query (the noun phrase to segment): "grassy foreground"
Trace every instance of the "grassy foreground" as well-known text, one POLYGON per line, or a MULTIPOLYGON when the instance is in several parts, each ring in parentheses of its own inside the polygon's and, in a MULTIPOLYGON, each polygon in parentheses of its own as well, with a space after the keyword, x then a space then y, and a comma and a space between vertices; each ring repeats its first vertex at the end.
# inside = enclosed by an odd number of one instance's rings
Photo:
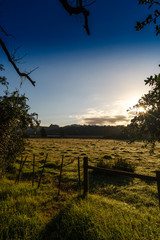
POLYGON ((38 191, 38 192, 30 187, 26 184, 16 186, 6 181, 3 190, 1 187, 1 202, 0 206, 2 211, 0 215, 0 239, 3 240, 33 239, 48 240, 81 240, 86 239, 97 240, 126 239, 130 240, 139 239, 160 239, 160 216, 156 209, 152 208, 152 211, 147 211, 147 208, 137 209, 130 204, 96 195, 90 195, 86 201, 74 195, 67 200, 64 195, 57 204, 56 199, 53 198, 53 193, 48 190, 38 191), (64 199, 67 202, 63 203, 64 199))
POLYGON ((122 239, 134 240, 137 239, 159 239, 160 233, 160 218, 155 211, 152 215, 146 212, 140 212, 128 205, 125 205, 117 201, 113 201, 106 198, 95 196, 97 195, 92 195, 86 200, 72 201, 72 203, 66 204, 54 217, 46 227, 42 235, 42 239, 47 240, 47 239, 66 240, 82 240, 86 239, 99 240, 105 239, 108 240, 115 239, 113 240, 122 239))
POLYGON ((6 178, 0 180, 0 240, 32 240, 36 239, 49 240, 64 239, 68 240, 85 239, 97 239, 101 240, 106 239, 113 239, 117 240, 126 239, 160 239, 160 218, 158 204, 158 199, 156 183, 145 182, 138 180, 112 178, 96 175, 90 173, 90 194, 87 200, 83 200, 79 195, 78 188, 77 163, 77 157, 80 156, 82 168, 82 159, 85 155, 89 156, 90 164, 96 165, 99 160, 108 163, 113 161, 118 157, 122 157, 135 165, 135 172, 151 175, 155 175, 154 171, 159 168, 160 164, 159 153, 159 145, 153 155, 149 155, 149 150, 143 147, 143 143, 136 143, 129 145, 125 142, 121 141, 103 140, 88 140, 54 139, 34 140, 24 154, 29 156, 22 173, 21 180, 19 184, 14 183, 16 175, 18 171, 20 158, 17 160, 15 172, 8 174, 6 178), (61 195, 57 200, 57 192, 59 169, 62 154, 65 156, 64 161, 64 166, 62 178, 62 184, 61 195), (37 185, 39 174, 42 168, 45 153, 49 153, 44 175, 42 181, 41 187, 37 190, 37 185), (32 170, 32 153, 36 154, 36 176, 34 188, 31 182, 32 170))

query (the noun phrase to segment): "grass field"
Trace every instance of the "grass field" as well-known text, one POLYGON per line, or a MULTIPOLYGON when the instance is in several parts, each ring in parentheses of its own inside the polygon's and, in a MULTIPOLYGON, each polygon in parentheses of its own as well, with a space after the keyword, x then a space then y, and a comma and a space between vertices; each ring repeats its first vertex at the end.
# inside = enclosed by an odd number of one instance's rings
POLYGON ((101 176, 90 172, 89 176, 90 188, 90 194, 88 200, 82 200, 80 196, 80 192, 78 188, 78 157, 80 158, 81 164, 81 179, 83 175, 82 165, 84 156, 88 156, 90 165, 96 166, 100 161, 107 165, 112 165, 117 159, 121 158, 134 166, 135 172, 151 176, 155 176, 155 171, 160 169, 160 145, 157 145, 154 154, 150 155, 149 151, 149 147, 144 147, 144 143, 140 142, 129 144, 124 141, 93 139, 30 139, 30 145, 25 151, 24 156, 29 155, 23 170, 19 184, 15 184, 15 178, 19 168, 20 162, 20 157, 17 161, 13 173, 9 173, 5 178, 0 180, 0 239, 79 239, 160 239, 160 221, 157 188, 156 183, 147 182, 136 179, 101 176), (58 180, 62 155, 64 156, 64 165, 62 177, 61 194, 57 200, 57 192, 58 180), (43 164, 45 156, 48 152, 48 157, 40 188, 37 189, 38 180, 43 164), (34 187, 32 187, 32 166, 33 154, 35 154, 36 165, 35 170, 36 175, 34 187))

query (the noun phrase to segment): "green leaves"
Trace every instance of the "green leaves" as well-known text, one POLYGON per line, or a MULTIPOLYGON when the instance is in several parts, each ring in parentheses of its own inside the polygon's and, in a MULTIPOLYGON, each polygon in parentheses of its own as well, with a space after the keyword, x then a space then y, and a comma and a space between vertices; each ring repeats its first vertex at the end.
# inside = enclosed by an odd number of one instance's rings
POLYGON ((159 1, 151 0, 138 0, 138 3, 141 4, 149 5, 148 9, 149 8, 150 8, 154 5, 160 5, 160 2, 159 1))
MULTIPOLYGON (((160 13, 160 11, 157 9, 155 9, 153 13, 151 13, 147 16, 145 20, 140 22, 138 21, 135 27, 136 31, 138 31, 142 30, 145 26, 151 24, 149 23, 153 23, 157 26, 155 26, 155 31, 156 35, 159 35, 160 31, 160 25, 156 22, 159 21, 160 13)), ((148 0, 139 0, 138 2, 139 4, 143 4, 148 5, 148 9, 151 9, 149 8, 154 7, 158 5, 160 6, 160 1, 148 0)))
POLYGON ((26 145, 26 139, 24 138, 27 127, 31 127, 39 125, 38 116, 36 113, 29 113, 30 108, 27 104, 27 98, 24 93, 21 95, 18 90, 9 93, 8 88, 8 82, 7 82, 5 77, 0 77, 0 82, 1 84, 6 86, 7 90, 5 91, 3 96, 0 96, 0 172, 5 172, 14 162, 17 156, 21 154, 24 150, 26 145))
POLYGON ((145 84, 150 86, 151 88, 148 93, 143 95, 139 100, 138 103, 132 108, 136 108, 143 107, 145 111, 143 112, 137 112, 135 117, 132 119, 131 124, 127 127, 129 127, 130 131, 132 131, 136 130, 137 134, 137 138, 140 138, 153 144, 156 140, 160 142, 160 74, 152 76, 151 76, 144 80, 145 84))

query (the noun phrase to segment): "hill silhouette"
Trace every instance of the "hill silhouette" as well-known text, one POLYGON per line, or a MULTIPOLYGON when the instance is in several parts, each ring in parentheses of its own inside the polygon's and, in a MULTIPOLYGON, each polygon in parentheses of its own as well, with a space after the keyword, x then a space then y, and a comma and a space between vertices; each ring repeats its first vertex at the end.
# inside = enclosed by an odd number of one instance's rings
POLYGON ((47 127, 45 126, 41 126, 38 128, 33 128, 35 129, 28 128, 27 133, 30 137, 41 137, 58 138, 62 137, 69 138, 97 138, 116 139, 126 139, 126 133, 125 131, 126 127, 121 125, 119 126, 100 126, 94 125, 96 126, 90 125, 76 125, 78 124, 69 125, 62 127, 55 125, 51 124, 51 125, 47 127))

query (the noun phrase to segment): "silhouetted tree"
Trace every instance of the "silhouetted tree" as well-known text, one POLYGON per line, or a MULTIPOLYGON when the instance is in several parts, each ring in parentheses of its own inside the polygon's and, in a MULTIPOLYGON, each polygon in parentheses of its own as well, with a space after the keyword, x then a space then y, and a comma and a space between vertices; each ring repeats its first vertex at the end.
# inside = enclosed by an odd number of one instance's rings
POLYGON ((154 146, 156 141, 160 142, 160 74, 152 76, 151 76, 145 80, 145 84, 150 86, 151 88, 148 93, 141 97, 138 102, 133 108, 136 110, 137 108, 136 115, 131 121, 131 124, 127 127, 132 131, 136 131, 137 135, 135 136, 151 143, 152 143, 153 148, 154 146), (139 108, 143 108, 143 111, 138 111, 139 108))
POLYGON ((137 22, 137 23, 136 27, 135 27, 137 31, 142 30, 145 26, 151 24, 149 23, 154 23, 155 25, 156 34, 157 36, 160 32, 160 26, 159 22, 160 18, 160 1, 154 0, 138 0, 139 4, 143 4, 147 6, 150 11, 149 15, 146 18, 146 19, 140 22, 137 22), (151 13, 152 8, 153 10, 151 13))
POLYGON ((44 127, 42 127, 40 131, 41 135, 42 138, 46 138, 47 137, 47 133, 44 127))
MULTIPOLYGON (((152 143, 152 149, 154 148, 155 144, 156 141, 160 142, 160 74, 157 75, 151 76, 144 80, 145 84, 150 86, 151 90, 146 94, 140 98, 138 102, 138 103, 132 108, 137 109, 141 107, 145 110, 143 111, 138 111, 136 112, 136 116, 131 120, 131 124, 129 125, 127 129, 131 132, 136 131, 136 136, 134 133, 134 139, 139 138, 137 139, 142 139, 145 141, 152 143)), ((160 19, 160 1, 152 0, 138 0, 139 4, 143 4, 147 6, 150 11, 153 9, 153 13, 151 11, 144 21, 140 22, 137 22, 136 29, 137 31, 142 30, 145 26, 150 24, 151 23, 155 24, 156 34, 157 36, 160 32, 160 24, 158 23, 160 19)))
MULTIPOLYGON (((6 89, 3 96, 0 96, 0 174, 3 174, 8 168, 12 166, 12 165, 16 159, 16 157, 22 153, 24 151, 26 143, 26 138, 25 140, 24 135, 28 126, 32 126, 40 124, 39 123, 36 113, 29 114, 29 111, 30 107, 26 104, 27 99, 24 94, 20 95, 19 91, 17 90, 11 93, 9 93, 8 88, 8 82, 7 82, 5 77, 0 77, 0 83, 6 87, 6 89)), ((3 69, 1 64, 0 68, 3 69)))

